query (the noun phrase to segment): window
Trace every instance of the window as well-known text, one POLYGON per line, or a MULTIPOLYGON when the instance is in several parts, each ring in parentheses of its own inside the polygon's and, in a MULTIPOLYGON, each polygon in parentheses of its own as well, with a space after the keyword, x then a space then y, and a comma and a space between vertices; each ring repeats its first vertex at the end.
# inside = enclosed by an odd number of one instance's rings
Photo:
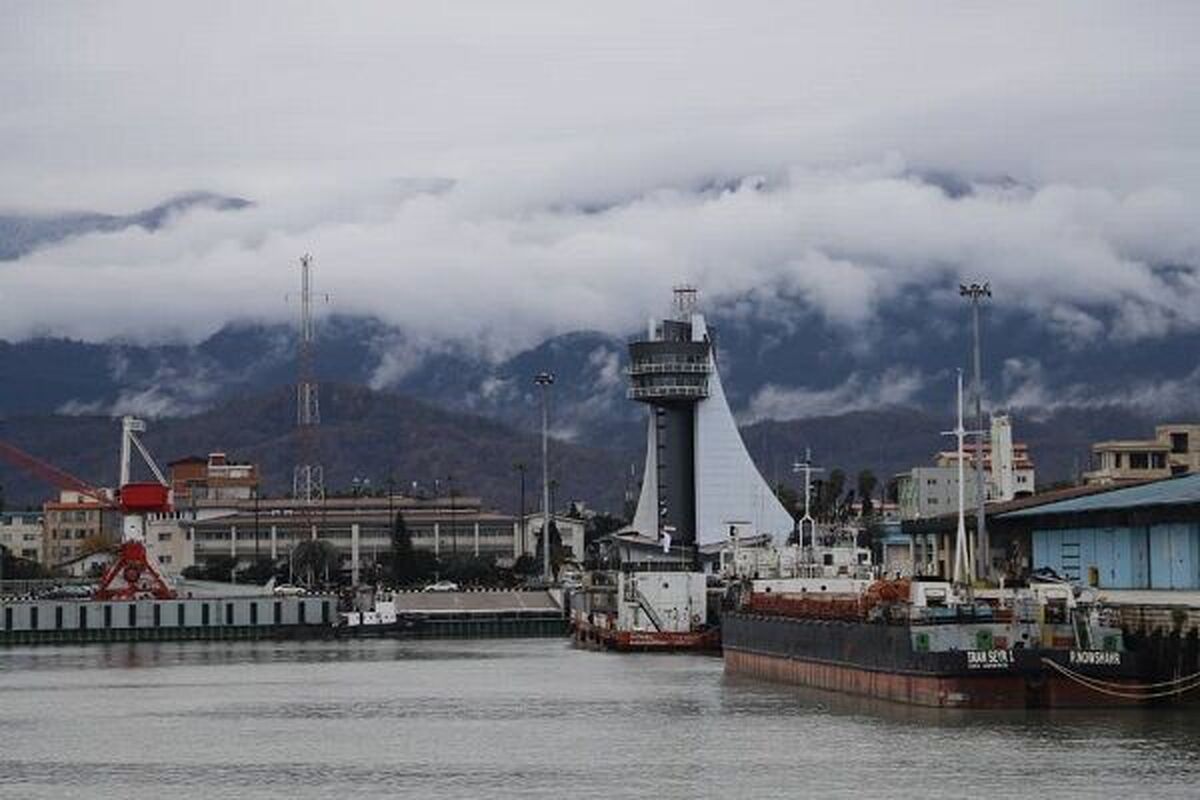
POLYGON ((1166 454, 1161 452, 1156 452, 1151 454, 1151 466, 1155 469, 1166 469, 1166 454))
POLYGON ((1145 452, 1133 452, 1129 454, 1129 463, 1130 469, 1137 470, 1144 470, 1148 469, 1150 464, 1149 459, 1149 453, 1145 452))
POLYGON ((168 554, 164 554, 159 556, 159 560, 161 564, 170 564, 172 560, 171 556, 168 554))
POLYGON ((171 541, 172 537, 171 532, 160 532, 158 535, 158 541, 162 542, 171 541))
POLYGON ((1182 454, 1187 453, 1189 449, 1189 438, 1188 433, 1184 432, 1170 433, 1171 447, 1171 453, 1182 454))

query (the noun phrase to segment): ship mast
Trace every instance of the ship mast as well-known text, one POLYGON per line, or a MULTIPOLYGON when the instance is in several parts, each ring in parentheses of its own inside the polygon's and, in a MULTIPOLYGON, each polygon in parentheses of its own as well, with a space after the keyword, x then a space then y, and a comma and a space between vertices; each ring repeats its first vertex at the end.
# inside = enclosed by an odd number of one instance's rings
POLYGON ((978 435, 979 431, 967 431, 964 426, 963 387, 963 372, 961 368, 957 370, 957 424, 954 430, 944 431, 942 435, 955 436, 957 444, 958 498, 957 527, 955 560, 953 567, 953 582, 968 586, 973 584, 975 575, 974 566, 970 556, 965 521, 965 452, 964 443, 967 435, 978 435))
POLYGON ((793 464, 793 474, 804 474, 804 513, 798 523, 797 552, 796 562, 799 563, 799 555, 803 551, 805 528, 808 528, 810 539, 810 546, 815 548, 815 521, 811 515, 810 509, 811 505, 811 476, 813 472, 822 472, 823 468, 813 467, 810 448, 806 448, 804 461, 798 461, 793 464))

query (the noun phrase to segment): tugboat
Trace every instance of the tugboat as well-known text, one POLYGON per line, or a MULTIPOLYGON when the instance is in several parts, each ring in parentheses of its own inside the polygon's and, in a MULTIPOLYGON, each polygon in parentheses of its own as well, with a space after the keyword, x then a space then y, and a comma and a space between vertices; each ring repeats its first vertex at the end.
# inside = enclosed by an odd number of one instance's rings
POLYGON ((399 636, 417 632, 420 627, 420 620, 408 615, 398 614, 394 597, 389 591, 371 591, 346 600, 344 610, 339 611, 337 619, 334 624, 334 634, 338 637, 358 638, 399 636))

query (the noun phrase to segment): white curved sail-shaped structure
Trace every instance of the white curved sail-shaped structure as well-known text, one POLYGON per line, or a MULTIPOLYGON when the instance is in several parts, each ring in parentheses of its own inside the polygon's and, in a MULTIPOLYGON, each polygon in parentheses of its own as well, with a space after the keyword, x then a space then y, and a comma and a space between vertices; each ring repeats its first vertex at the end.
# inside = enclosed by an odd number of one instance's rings
POLYGON ((647 404, 649 413, 646 460, 641 491, 631 530, 656 539, 667 533, 675 543, 702 545, 728 540, 731 525, 739 524, 739 534, 766 534, 781 540, 793 531, 793 520, 757 469, 746 448, 725 397, 717 367, 713 345, 703 315, 694 311, 694 289, 676 290, 677 318, 649 324, 648 339, 630 344, 630 398, 647 404))

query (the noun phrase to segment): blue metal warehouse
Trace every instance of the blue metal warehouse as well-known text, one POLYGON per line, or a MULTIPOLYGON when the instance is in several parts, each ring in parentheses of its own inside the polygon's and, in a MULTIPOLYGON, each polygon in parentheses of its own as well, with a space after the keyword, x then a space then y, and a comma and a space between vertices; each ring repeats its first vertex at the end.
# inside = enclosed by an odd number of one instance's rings
POLYGON ((1075 498, 998 515, 999 520, 1031 531, 1033 568, 1047 567, 1070 579, 1112 589, 1200 589, 1200 474, 1194 474, 1075 498))

